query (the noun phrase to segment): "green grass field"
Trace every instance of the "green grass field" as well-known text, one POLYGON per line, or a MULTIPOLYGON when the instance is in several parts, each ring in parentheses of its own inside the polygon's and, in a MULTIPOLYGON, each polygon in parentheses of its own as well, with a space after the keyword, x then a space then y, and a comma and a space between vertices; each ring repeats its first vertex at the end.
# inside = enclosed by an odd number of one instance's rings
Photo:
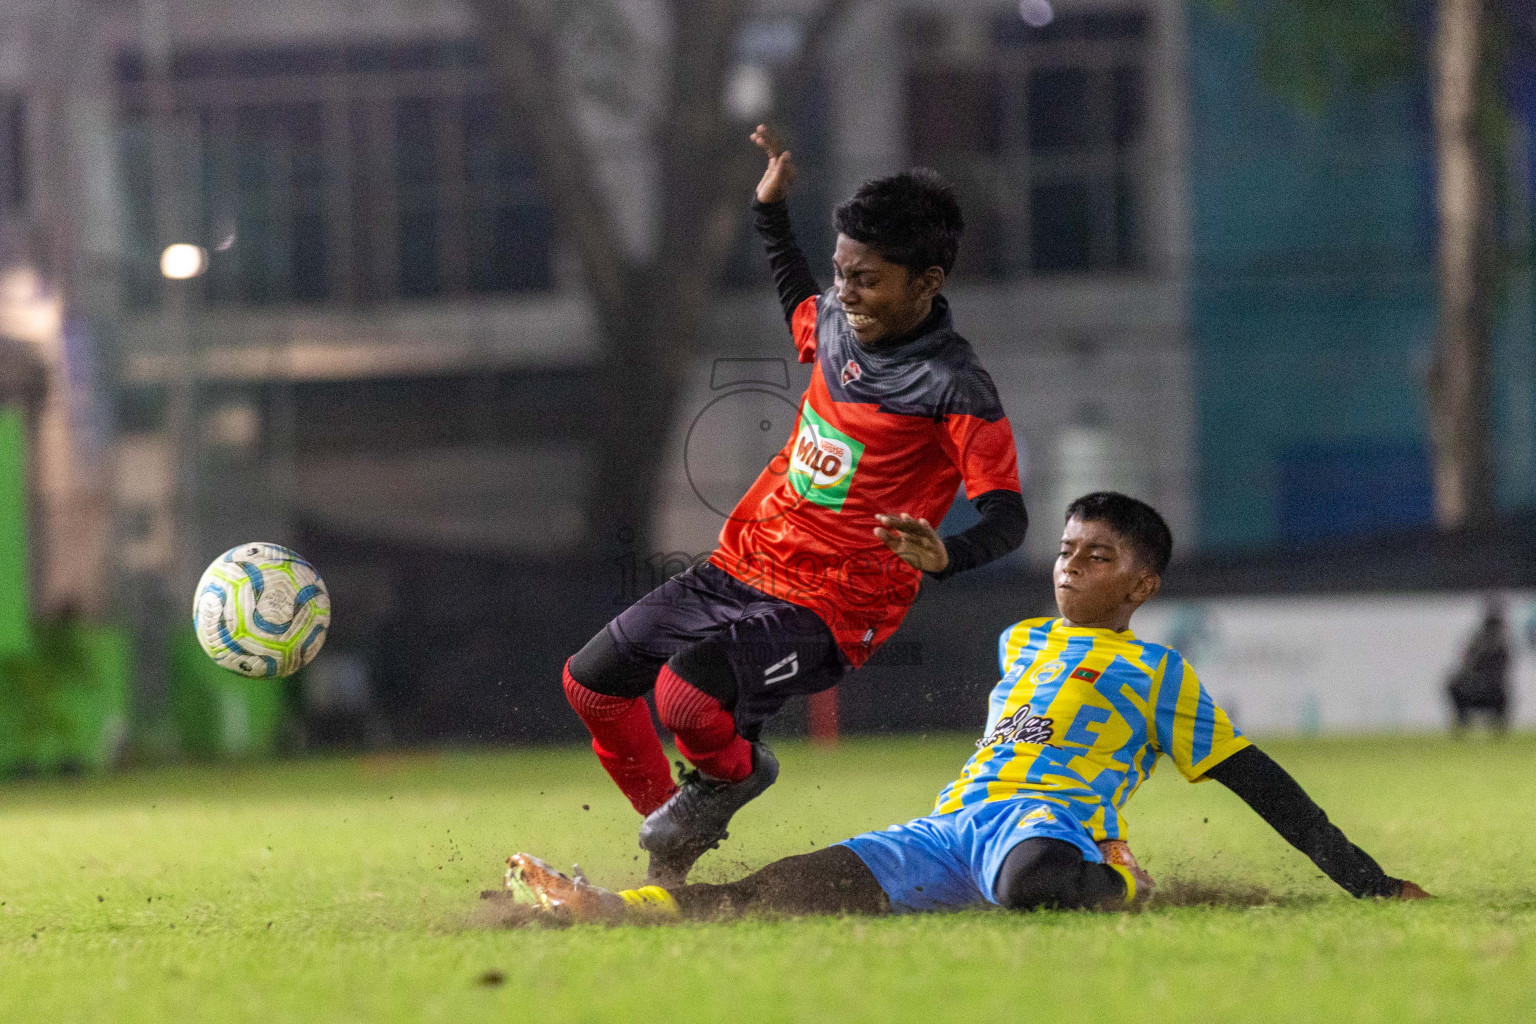
MULTIPOLYGON (((979 912, 881 919, 804 919, 643 928, 497 929, 478 924, 479 890, 497 885, 505 854, 523 848, 609 883, 636 881, 635 818, 585 751, 572 749, 311 761, 256 767, 149 771, 93 781, 0 786, 0 1019, 7 1021, 607 1021, 964 1020, 1522 1021, 1536 1019, 1536 736, 1496 742, 1431 739, 1326 740, 1267 744, 1362 847, 1440 897, 1422 904, 1357 903, 1332 886, 1218 784, 1186 785, 1166 763, 1131 806, 1132 845, 1163 886, 1219 905, 1155 905, 1141 914, 979 912)), ((733 840, 701 863, 696 878, 716 881, 774 858, 920 814, 968 755, 970 737, 850 741, 831 751, 783 743, 781 783, 738 817, 733 840)))

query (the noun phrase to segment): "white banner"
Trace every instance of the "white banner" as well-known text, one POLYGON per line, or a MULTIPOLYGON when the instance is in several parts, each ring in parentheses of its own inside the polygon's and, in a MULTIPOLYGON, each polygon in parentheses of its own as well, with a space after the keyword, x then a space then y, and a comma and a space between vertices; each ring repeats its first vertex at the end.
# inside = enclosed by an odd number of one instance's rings
POLYGON ((1492 602, 1502 606, 1508 633, 1512 722, 1528 727, 1536 722, 1536 592, 1458 594, 1224 598, 1201 601, 1154 601, 1136 614, 1132 628, 1139 637, 1180 649, 1215 698, 1242 729, 1264 734, 1420 730, 1447 727, 1451 717, 1445 687, 1492 602))

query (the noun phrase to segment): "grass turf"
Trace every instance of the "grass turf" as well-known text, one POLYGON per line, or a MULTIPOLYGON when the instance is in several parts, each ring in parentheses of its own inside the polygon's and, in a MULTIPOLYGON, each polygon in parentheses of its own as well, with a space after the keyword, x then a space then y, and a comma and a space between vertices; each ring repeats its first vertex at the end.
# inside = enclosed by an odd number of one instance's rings
MULTIPOLYGON (((471 1020, 690 1021, 1062 1019, 1443 1021, 1536 1019, 1535 736, 1497 742, 1402 738, 1273 743, 1268 748, 1390 872, 1418 880, 1440 899, 1422 904, 1356 903, 1330 884, 1219 785, 1189 786, 1166 764, 1131 805, 1132 841, 1145 866, 1185 902, 1131 914, 973 912, 900 918, 767 920, 658 927, 500 930, 474 926, 478 890, 497 885, 504 855, 522 848, 610 883, 636 881, 635 819, 585 750, 558 750, 321 760, 258 767, 149 771, 84 782, 0 786, 0 1016, 7 1021, 466 1021, 471 1020)), ((968 737, 848 741, 832 752, 783 743, 781 783, 739 816, 732 841, 700 863, 697 880, 721 880, 774 858, 921 814, 967 756, 968 737)))

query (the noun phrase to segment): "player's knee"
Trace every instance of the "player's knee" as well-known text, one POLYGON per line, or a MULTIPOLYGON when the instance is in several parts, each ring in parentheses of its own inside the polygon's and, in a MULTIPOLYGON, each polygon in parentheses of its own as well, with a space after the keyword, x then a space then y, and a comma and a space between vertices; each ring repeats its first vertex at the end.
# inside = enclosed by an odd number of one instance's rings
POLYGON ((596 694, 627 699, 642 696, 653 688, 657 666, 653 663, 646 664, 623 655, 606 627, 601 630, 579 651, 567 661, 564 672, 564 683, 570 700, 572 683, 596 694))
POLYGON ((1072 844, 1052 839, 1036 838, 1020 843, 1009 852, 1000 869, 995 886, 995 898, 999 905, 1010 910, 1028 910, 1060 905, 1067 894, 1065 890, 1072 872, 1081 866, 1083 856, 1072 844))
POLYGON ((1054 905, 1056 895, 1044 879, 1024 873, 1018 873, 1011 876, 1005 881, 1000 881, 996 894, 998 904, 1006 910, 1031 910, 1054 905))
POLYGON ((675 675, 695 689, 717 701, 722 708, 731 709, 736 706, 737 686, 733 667, 726 653, 724 644, 711 638, 685 647, 669 658, 666 666, 675 675))
POLYGON ((573 678, 568 661, 563 674, 563 689, 569 704, 584 722, 609 722, 621 718, 639 698, 616 696, 600 693, 585 686, 573 678))

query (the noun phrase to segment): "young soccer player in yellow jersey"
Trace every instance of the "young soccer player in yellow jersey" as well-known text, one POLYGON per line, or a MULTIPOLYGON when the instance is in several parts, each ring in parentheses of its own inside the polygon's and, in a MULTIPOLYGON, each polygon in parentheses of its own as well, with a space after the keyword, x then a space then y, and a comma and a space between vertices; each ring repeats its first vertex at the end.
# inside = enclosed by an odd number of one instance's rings
POLYGON ((1233 726, 1177 651, 1136 637, 1129 627, 1133 612, 1157 593, 1173 546, 1167 525, 1152 507, 1125 495, 1099 491, 1071 504, 1053 576, 1059 617, 1024 620, 1004 631, 1000 641, 1001 680, 991 694, 986 731, 958 779, 942 790, 930 815, 809 854, 782 859, 735 883, 612 891, 571 879, 525 853, 509 858, 507 886, 549 912, 579 920, 677 916, 700 917, 758 909, 792 913, 922 911, 991 903, 1007 908, 1113 908, 1144 899, 1154 885, 1129 852, 1122 809, 1164 754, 1193 783, 1212 777, 1230 788, 1333 880, 1356 897, 1419 899, 1428 895, 1417 884, 1388 876, 1371 857, 1352 844, 1290 776, 1233 726))

